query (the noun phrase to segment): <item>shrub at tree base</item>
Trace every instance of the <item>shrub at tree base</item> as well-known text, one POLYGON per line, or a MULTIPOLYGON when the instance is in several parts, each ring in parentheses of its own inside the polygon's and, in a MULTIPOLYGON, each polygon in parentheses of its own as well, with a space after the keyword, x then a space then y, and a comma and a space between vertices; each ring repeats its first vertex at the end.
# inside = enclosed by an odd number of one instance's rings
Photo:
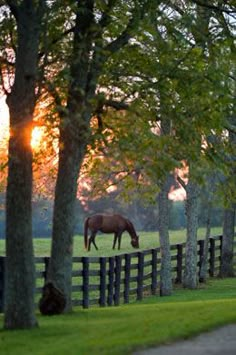
POLYGON ((40 300, 39 301, 39 308, 42 315, 51 315, 60 314, 64 311, 66 303, 66 299, 64 295, 59 289, 54 286, 52 282, 49 282, 43 287, 42 296, 40 300))

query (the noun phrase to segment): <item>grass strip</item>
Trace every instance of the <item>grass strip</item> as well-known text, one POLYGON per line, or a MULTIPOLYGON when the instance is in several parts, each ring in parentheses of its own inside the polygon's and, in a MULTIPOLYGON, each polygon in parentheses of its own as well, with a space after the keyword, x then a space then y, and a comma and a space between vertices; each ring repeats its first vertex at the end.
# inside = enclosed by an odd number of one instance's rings
MULTIPOLYGON (((221 280, 212 280, 206 285, 197 290, 192 291, 179 288, 175 290, 173 296, 167 297, 151 297, 142 302, 117 307, 105 308, 92 308, 88 310, 76 309, 72 314, 50 317, 43 317, 38 315, 39 329, 15 331, 0 331, 0 351, 2 355, 23 354, 45 355, 64 354, 70 355, 87 354, 128 354, 135 350, 160 344, 172 342, 178 339, 185 339, 228 323, 236 323, 236 278, 221 280)), ((3 319, 1 314, 0 319, 0 327, 2 327, 3 319)))

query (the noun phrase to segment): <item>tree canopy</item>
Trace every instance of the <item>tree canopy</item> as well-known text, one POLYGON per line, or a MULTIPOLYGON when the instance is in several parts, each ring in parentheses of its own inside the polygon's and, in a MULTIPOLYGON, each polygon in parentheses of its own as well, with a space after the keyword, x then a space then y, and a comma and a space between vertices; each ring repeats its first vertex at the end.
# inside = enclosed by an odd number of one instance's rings
MULTIPOLYGON (((9 311, 6 320, 6 327, 22 326, 20 315, 24 307, 18 312, 18 319, 12 319, 16 294, 12 291, 20 279, 29 291, 33 284, 33 273, 26 273, 33 261, 31 221, 32 177, 32 156, 39 172, 48 166, 48 175, 55 173, 54 207, 51 257, 47 281, 53 283, 65 297, 66 311, 70 310, 71 279, 73 244, 74 211, 77 194, 81 189, 82 172, 89 179, 95 193, 109 191, 120 182, 129 189, 134 189, 139 195, 148 199, 161 191, 170 174, 187 167, 188 189, 204 184, 211 171, 217 172, 219 187, 231 202, 235 201, 235 181, 232 177, 235 170, 235 15, 236 11, 234 1, 203 1, 119 0, 59 1, 8 0, 0 2, 0 56, 1 90, 6 96, 10 114, 10 129, 7 192, 7 237, 9 270, 14 270, 15 265, 24 265, 20 272, 20 278, 7 279, 7 302, 9 311), (45 141, 40 150, 32 154, 31 133, 38 126, 44 126, 45 141), (19 248, 19 258, 12 261, 16 255, 14 245, 17 234, 24 242, 19 248), (25 208, 24 215, 19 214, 21 203, 25 208), (58 166, 54 169, 56 153, 58 166), (21 262, 29 257, 27 265, 21 262), (31 283, 26 282, 28 274, 31 283)), ((32 326, 36 323, 32 313, 32 293, 29 292, 28 310, 29 318, 23 326, 32 326)), ((179 176, 178 181, 187 187, 179 176)))

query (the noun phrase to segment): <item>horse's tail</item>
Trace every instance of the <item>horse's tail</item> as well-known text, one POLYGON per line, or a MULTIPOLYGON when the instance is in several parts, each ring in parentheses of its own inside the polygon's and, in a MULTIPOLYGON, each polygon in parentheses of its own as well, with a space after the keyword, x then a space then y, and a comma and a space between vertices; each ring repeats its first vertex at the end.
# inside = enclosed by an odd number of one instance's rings
POLYGON ((84 246, 87 251, 88 248, 88 227, 89 217, 85 220, 84 227, 84 246))

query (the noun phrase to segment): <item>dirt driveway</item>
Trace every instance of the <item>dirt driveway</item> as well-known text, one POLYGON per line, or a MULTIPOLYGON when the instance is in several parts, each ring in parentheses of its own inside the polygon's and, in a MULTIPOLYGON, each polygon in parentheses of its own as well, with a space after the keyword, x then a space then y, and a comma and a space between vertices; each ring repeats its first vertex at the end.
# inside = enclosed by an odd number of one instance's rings
POLYGON ((204 333, 196 337, 189 340, 176 342, 170 345, 165 345, 154 348, 144 350, 140 351, 134 353, 134 355, 236 355, 236 324, 234 325, 228 325, 208 333, 204 333))

